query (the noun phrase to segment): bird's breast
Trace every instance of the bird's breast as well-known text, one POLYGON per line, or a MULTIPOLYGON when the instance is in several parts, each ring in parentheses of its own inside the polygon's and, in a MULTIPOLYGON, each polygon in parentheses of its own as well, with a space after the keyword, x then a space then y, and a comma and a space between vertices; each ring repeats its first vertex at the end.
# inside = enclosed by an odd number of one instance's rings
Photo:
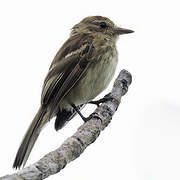
POLYGON ((84 76, 81 80, 79 80, 78 84, 73 87, 70 92, 67 96, 66 98, 69 103, 73 103, 76 105, 78 105, 86 103, 92 100, 93 99, 103 91, 108 85, 112 79, 114 75, 117 64, 118 58, 117 59, 117 54, 116 52, 112 53, 107 52, 102 55, 104 56, 99 57, 99 59, 91 64, 88 68, 84 76))

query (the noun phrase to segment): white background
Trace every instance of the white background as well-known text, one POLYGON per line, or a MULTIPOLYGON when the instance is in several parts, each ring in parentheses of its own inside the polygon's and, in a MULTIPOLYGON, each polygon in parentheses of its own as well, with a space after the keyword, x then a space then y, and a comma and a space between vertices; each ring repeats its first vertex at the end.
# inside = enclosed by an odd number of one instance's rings
MULTIPOLYGON (((33 0, 29 1, 19 0, 1 0, 0 3, 0 176, 14 172, 11 167, 20 142, 24 134, 39 106, 41 90, 44 78, 47 72, 52 59, 63 43, 68 37, 72 26, 77 23, 85 17, 91 15, 100 15, 109 17, 118 25, 135 30, 134 34, 125 35, 120 38, 117 44, 119 55, 119 62, 116 74, 124 68, 130 71, 133 76, 133 82, 127 94, 123 97, 122 102, 111 123, 101 134, 97 141, 85 150, 81 157, 67 165, 67 167, 58 174, 50 177, 49 180, 53 180, 60 179, 64 180, 75 179, 83 180, 100 179, 107 180, 111 179, 134 180, 180 180, 180 84, 179 80, 180 74, 180 55, 179 51, 180 43, 180 22, 179 1, 173 0, 128 0, 124 1, 120 0, 115 1, 81 0, 70 1, 66 0, 33 0)), ((62 130, 56 133, 53 126, 54 120, 51 121, 41 134, 29 158, 27 165, 31 164, 50 151, 56 149, 65 139, 73 134, 79 126, 84 122, 77 116, 62 130)), ((93 111, 94 106, 89 106, 84 109, 83 113, 86 115, 93 111)), ((101 97, 111 89, 112 85, 105 92, 99 96, 101 97)))

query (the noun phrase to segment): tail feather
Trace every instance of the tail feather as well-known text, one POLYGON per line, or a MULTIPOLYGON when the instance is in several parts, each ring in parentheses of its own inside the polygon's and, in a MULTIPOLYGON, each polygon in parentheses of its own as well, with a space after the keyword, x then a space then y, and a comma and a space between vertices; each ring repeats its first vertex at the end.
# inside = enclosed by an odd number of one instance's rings
POLYGON ((46 109, 45 109, 41 107, 40 108, 32 122, 29 127, 23 139, 16 155, 15 162, 14 160, 13 168, 20 168, 22 165, 25 166, 27 160, 34 145, 39 135, 42 128, 48 121, 46 115, 46 109))

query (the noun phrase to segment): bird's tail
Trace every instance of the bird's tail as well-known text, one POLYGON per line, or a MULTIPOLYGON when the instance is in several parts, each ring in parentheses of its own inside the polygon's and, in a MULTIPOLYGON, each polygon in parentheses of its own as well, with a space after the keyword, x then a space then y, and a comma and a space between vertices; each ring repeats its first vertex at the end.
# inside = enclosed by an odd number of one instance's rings
POLYGON ((40 133, 42 128, 48 121, 49 117, 45 108, 41 107, 40 106, 39 110, 31 123, 21 143, 17 153, 14 161, 13 168, 17 168, 16 169, 21 167, 21 165, 25 165, 27 160, 34 145, 40 133))

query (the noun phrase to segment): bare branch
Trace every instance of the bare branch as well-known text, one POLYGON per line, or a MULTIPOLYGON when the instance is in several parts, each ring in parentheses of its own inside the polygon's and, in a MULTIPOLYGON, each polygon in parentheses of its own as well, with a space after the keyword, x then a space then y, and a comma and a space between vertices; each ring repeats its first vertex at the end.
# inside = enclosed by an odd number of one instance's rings
POLYGON ((49 176, 59 172, 62 169, 70 162, 80 156, 82 152, 86 149, 87 146, 94 142, 99 135, 102 130, 109 124, 111 120, 113 115, 117 109, 121 101, 121 96, 125 95, 132 80, 131 74, 127 70, 122 70, 115 81, 111 93, 107 95, 113 99, 101 104, 94 112, 91 119, 78 128, 77 132, 72 136, 64 141, 64 143, 57 149, 51 152, 46 155, 41 159, 35 163, 27 167, 20 170, 14 174, 5 176, 0 178, 0 180, 41 180, 46 178, 49 176))

